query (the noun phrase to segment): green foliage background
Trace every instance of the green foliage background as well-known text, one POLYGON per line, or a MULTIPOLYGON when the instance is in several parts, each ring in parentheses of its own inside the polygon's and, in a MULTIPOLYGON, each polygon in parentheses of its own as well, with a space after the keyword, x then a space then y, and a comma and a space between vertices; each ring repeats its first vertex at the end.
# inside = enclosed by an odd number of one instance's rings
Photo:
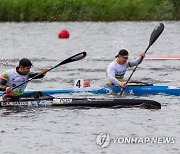
POLYGON ((0 0, 0 21, 117 21, 122 20, 135 21, 146 20, 144 21, 157 20, 180 20, 180 0, 0 0))

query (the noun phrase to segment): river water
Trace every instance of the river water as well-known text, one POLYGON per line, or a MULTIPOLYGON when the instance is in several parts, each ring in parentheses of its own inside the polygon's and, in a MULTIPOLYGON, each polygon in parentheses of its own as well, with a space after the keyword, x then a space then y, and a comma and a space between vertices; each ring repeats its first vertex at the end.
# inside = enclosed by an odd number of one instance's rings
MULTIPOLYGON (((149 154, 154 153, 175 154, 180 153, 180 118, 180 113, 179 96, 150 95, 148 96, 132 96, 124 96, 130 98, 136 98, 151 99, 160 102, 162 106, 162 110, 152 110, 133 108, 111 109, 86 109, 52 108, 33 108, 10 110, 4 108, 0 109, 1 120, 0 121, 0 142, 2 154, 27 154, 31 153, 42 154, 47 153, 51 154, 72 153, 98 153, 106 154, 111 153, 116 154, 123 153, 142 154, 146 153, 149 154), (96 143, 103 133, 107 142, 110 137, 111 142, 105 147, 96 143), (126 142, 125 139, 135 139, 135 143, 126 142)), ((87 57, 80 61, 61 66, 47 74, 43 79, 29 82, 27 89, 33 89, 37 90, 46 89, 51 89, 72 88, 74 84, 74 80, 79 78, 88 79, 91 83, 91 87, 99 87, 105 83, 105 73, 107 65, 113 60, 115 56, 121 48, 125 48, 130 51, 130 59, 134 59, 143 51, 147 48, 150 35, 154 28, 159 22, 61 22, 45 23, 0 23, 0 45, 1 59, 6 65, 1 64, 0 69, 1 74, 5 69, 11 69, 17 66, 19 60, 24 57, 31 59, 33 63, 32 71, 38 71, 45 67, 53 66, 65 59, 73 55, 83 51, 87 51, 87 57), (63 28, 68 29, 70 33, 70 39, 58 39, 57 34, 63 28)), ((180 86, 179 72, 180 60, 144 60, 137 69, 132 78, 134 80, 164 85, 176 86, 180 86)), ((156 56, 179 55, 180 45, 180 22, 163 22, 165 26, 165 30, 155 43, 151 46, 147 53, 147 56, 156 56)), ((124 78, 128 78, 133 69, 129 69, 124 78)), ((73 97, 80 95, 74 93, 73 97)), ((66 94, 61 97, 70 95, 66 94)), ((110 97, 108 96, 99 96, 102 97, 110 97)))

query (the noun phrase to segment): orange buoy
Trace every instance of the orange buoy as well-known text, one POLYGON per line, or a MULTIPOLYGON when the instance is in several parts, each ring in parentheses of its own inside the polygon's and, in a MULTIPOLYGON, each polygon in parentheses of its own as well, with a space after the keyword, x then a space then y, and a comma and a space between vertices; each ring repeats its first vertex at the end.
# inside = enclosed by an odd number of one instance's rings
POLYGON ((63 39, 65 39, 69 38, 69 34, 68 30, 64 29, 60 30, 58 34, 58 38, 63 39))

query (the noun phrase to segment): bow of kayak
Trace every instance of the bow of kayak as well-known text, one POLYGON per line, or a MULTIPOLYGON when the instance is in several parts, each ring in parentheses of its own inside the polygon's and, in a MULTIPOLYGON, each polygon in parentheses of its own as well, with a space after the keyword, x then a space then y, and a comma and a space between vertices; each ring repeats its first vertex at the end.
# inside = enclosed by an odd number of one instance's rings
MULTIPOLYGON (((124 92, 128 94, 139 95, 154 95, 158 94, 165 95, 174 95, 179 96, 180 94, 180 87, 175 87, 160 85, 144 85, 142 86, 129 86, 124 89, 124 92)), ((117 93, 121 92, 121 88, 118 86, 112 86, 108 87, 114 92, 117 93)))

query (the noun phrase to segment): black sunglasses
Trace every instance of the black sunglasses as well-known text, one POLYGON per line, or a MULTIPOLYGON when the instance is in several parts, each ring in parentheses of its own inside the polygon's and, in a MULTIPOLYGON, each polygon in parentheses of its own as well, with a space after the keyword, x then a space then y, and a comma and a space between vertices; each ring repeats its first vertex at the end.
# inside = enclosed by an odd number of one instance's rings
POLYGON ((128 57, 122 56, 124 59, 128 59, 128 57))

